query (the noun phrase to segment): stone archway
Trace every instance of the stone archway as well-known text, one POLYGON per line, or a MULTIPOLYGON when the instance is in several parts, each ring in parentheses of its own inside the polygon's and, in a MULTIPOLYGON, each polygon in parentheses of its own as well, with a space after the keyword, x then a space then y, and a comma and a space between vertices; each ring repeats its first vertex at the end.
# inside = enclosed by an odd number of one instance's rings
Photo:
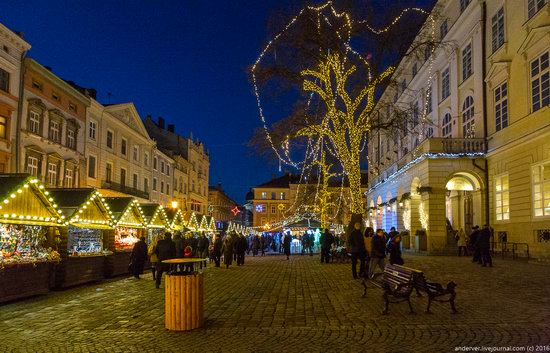
POLYGON ((468 235, 471 231, 473 226, 480 225, 484 222, 483 217, 484 208, 483 207, 483 197, 481 179, 477 176, 470 172, 456 172, 449 176, 445 188, 446 193, 445 206, 446 210, 445 214, 453 230, 458 230, 462 228, 468 235))

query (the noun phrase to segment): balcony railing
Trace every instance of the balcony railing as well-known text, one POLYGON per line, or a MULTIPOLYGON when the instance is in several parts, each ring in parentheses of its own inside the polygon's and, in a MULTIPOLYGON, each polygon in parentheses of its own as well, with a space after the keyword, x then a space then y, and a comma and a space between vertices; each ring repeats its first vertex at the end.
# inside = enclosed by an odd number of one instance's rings
POLYGON ((141 190, 124 185, 121 184, 108 181, 102 181, 102 188, 108 189, 124 193, 148 200, 149 198, 149 193, 141 190))

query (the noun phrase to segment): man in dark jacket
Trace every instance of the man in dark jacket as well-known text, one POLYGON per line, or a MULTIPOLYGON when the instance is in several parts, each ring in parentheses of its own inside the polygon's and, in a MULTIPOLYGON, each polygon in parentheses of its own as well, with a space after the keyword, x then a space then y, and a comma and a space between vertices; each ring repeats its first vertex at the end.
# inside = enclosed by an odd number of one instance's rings
POLYGON ((328 264, 330 259, 330 250, 332 245, 334 241, 334 236, 330 233, 329 229, 325 229, 324 233, 320 236, 321 250, 321 263, 324 263, 323 262, 328 264))
POLYGON ((213 254, 215 265, 216 267, 220 267, 220 261, 223 243, 222 242, 222 237, 223 233, 221 234, 216 236, 216 239, 214 240, 213 247, 213 254))
POLYGON ((185 244, 184 240, 179 232, 178 232, 174 235, 173 242, 175 246, 175 258, 183 258, 183 251, 185 247, 184 242, 185 244))
POLYGON ((247 249, 248 244, 246 238, 241 234, 240 233, 235 242, 235 250, 237 254, 237 266, 239 266, 244 265, 245 253, 247 249))
POLYGON ((207 258, 208 256, 208 250, 210 243, 207 237, 203 234, 202 234, 198 241, 198 246, 197 244, 198 252, 198 256, 201 258, 207 258))
POLYGON ((371 279, 374 275, 376 265, 383 271, 385 267, 386 245, 386 240, 384 235, 384 231, 381 229, 377 229, 376 234, 372 237, 371 244, 371 258, 369 268, 369 276, 371 279))
POLYGON ((492 267, 492 260, 490 252, 491 235, 491 231, 490 226, 486 224, 483 229, 479 233, 476 242, 475 247, 476 245, 476 252, 480 251, 479 252, 483 268, 487 266, 492 267))
POLYGON ((145 242, 145 238, 141 237, 139 241, 134 245, 131 256, 131 261, 134 278, 140 279, 139 275, 143 273, 144 265, 147 258, 147 245, 145 242))
POLYGON ((389 239, 387 240, 389 244, 393 238, 399 234, 399 232, 397 232, 395 227, 391 227, 389 234, 388 232, 388 237, 389 239))
POLYGON ((172 259, 176 257, 176 248, 174 243, 171 239, 171 233, 167 232, 164 239, 159 241, 157 245, 156 252, 159 261, 157 266, 156 285, 157 290, 160 286, 161 280, 162 275, 164 271, 168 271, 169 265, 161 263, 164 260, 172 259))
POLYGON ((365 264, 365 259, 366 251, 363 239, 363 235, 361 231, 361 224, 357 222, 354 226, 355 229, 352 231, 348 240, 348 244, 352 257, 352 274, 354 279, 358 278, 356 267, 358 258, 360 261, 360 267, 359 272, 360 276, 364 276, 365 264))

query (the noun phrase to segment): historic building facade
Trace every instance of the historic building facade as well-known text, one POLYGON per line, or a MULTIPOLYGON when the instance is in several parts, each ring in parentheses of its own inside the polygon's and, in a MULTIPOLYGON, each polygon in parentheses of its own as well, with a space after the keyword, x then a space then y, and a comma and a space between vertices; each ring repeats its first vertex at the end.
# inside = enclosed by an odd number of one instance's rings
POLYGON ((68 83, 57 76, 49 69, 41 65, 32 59, 27 58, 24 62, 24 88, 23 92, 19 128, 14 131, 13 142, 14 166, 13 171, 27 173, 37 177, 50 187, 77 187, 85 185, 84 163, 86 111, 90 104, 90 98, 81 93, 68 83))
POLYGON ((15 171, 15 156, 13 146, 18 130, 18 107, 20 103, 19 97, 21 93, 20 88, 22 65, 22 59, 31 46, 21 38, 21 37, 0 23, 0 173, 12 172, 15 171))
MULTIPOLYGON (((550 258, 550 88, 550 8, 548 1, 519 0, 515 1, 487 1, 486 63, 487 71, 486 77, 488 162, 490 193, 489 199, 491 224, 495 230, 495 238, 506 236, 508 242, 525 243, 530 249, 531 256, 539 258, 550 258)), ((520 252, 526 246, 520 246, 520 252)))
POLYGON ((209 186, 208 195, 208 202, 211 213, 215 220, 222 222, 226 224, 228 223, 236 218, 240 219, 240 217, 236 217, 243 211, 241 207, 232 199, 225 193, 222 186, 220 182, 217 186, 209 186))
MULTIPOLYGON (((442 44, 435 46, 426 45, 423 55, 411 55, 401 61, 393 78, 398 84, 386 89, 378 103, 385 118, 409 109, 410 118, 406 119, 403 128, 390 133, 382 131, 374 132, 369 140, 369 188, 367 195, 369 223, 375 227, 388 229, 393 226, 401 230, 409 230, 413 236, 421 229, 427 233, 427 242, 411 242, 410 247, 435 253, 448 250, 452 236, 447 232, 448 224, 455 229, 463 228, 468 233, 474 225, 483 225, 487 220, 487 171, 484 157, 486 153, 484 108, 484 61, 484 4, 479 1, 459 1, 440 0, 434 10, 441 14, 436 25, 436 39, 442 44)), ((427 22, 418 36, 425 36, 433 28, 427 22)))

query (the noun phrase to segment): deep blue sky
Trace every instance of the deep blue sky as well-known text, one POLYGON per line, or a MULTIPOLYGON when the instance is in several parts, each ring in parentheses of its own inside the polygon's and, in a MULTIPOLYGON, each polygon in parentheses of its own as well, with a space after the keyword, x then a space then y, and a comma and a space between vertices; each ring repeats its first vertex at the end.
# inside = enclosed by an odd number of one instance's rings
POLYGON ((45 66, 50 66, 57 75, 86 87, 97 88, 99 102, 107 103, 107 92, 112 92, 111 103, 133 102, 143 119, 148 113, 155 117, 162 116, 170 123, 175 123, 177 132, 185 136, 192 132, 194 137, 202 140, 211 153, 210 184, 219 182, 231 197, 241 203, 250 187, 270 179, 273 174, 278 172, 277 166, 255 156, 246 145, 255 128, 260 126, 256 103, 246 72, 247 66, 253 63, 268 38, 266 24, 271 14, 278 9, 287 9, 293 0, 162 0, 77 0, 1 0, 0 21, 14 31, 22 31, 32 47, 29 55, 45 66))

